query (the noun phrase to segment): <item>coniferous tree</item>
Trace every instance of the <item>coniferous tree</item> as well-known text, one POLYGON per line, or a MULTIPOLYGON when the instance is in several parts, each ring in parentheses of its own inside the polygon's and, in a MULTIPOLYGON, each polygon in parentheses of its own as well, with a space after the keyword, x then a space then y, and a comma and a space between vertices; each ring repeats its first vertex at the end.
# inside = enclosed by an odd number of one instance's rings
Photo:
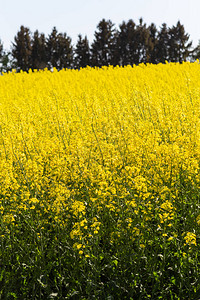
POLYGON ((106 21, 104 18, 102 21, 100 21, 97 27, 97 31, 95 31, 95 37, 91 47, 91 57, 92 65, 95 66, 99 66, 99 67, 104 65, 107 66, 111 64, 113 64, 114 59, 115 45, 115 32, 114 25, 110 20, 106 21))
POLYGON ((128 65, 132 65, 136 63, 135 61, 136 45, 136 24, 132 21, 134 20, 129 20, 127 23, 123 21, 123 23, 119 26, 119 30, 120 29, 118 34, 117 43, 119 54, 119 64, 123 66, 128 65))
POLYGON ((73 48, 71 42, 71 38, 66 35, 68 34, 64 33, 59 33, 58 38, 58 58, 59 56, 58 63, 58 69, 60 70, 63 68, 69 68, 73 67, 73 48))
POLYGON ((46 67, 47 67, 47 59, 46 42, 45 35, 43 34, 39 34, 38 30, 37 29, 34 33, 32 41, 32 45, 31 60, 31 68, 34 69, 42 69, 46 67))
POLYGON ((124 22, 119 26, 120 30, 119 30, 117 43, 120 55, 120 59, 119 60, 121 65, 126 65, 130 64, 130 65, 149 62, 153 62, 155 59, 155 45, 157 37, 157 30, 154 24, 147 28, 146 24, 143 24, 143 20, 141 18, 139 21, 139 25, 136 26, 135 22, 132 20, 130 20, 126 23, 124 22))
POLYGON ((135 62, 136 64, 143 63, 145 63, 149 61, 149 53, 150 49, 148 48, 150 39, 150 34, 148 29, 145 23, 143 23, 143 19, 141 18, 139 21, 139 25, 137 25, 136 32, 136 45, 135 62))
POLYGON ((20 30, 15 37, 14 40, 15 41, 12 46, 12 55, 15 61, 17 69, 20 69, 26 71, 30 68, 31 64, 31 53, 32 49, 31 44, 31 37, 30 30, 26 27, 22 26, 21 25, 20 30))
POLYGON ((117 41, 118 41, 119 34, 118 30, 115 29, 113 33, 113 39, 111 49, 111 60, 110 64, 114 66, 120 65, 120 55, 117 41))
POLYGON ((156 27, 154 23, 153 23, 148 27, 149 35, 149 39, 147 49, 148 47, 148 55, 147 62, 155 64, 157 61, 157 49, 156 49, 158 41, 157 36, 158 32, 156 27))
POLYGON ((75 58, 75 67, 78 68, 83 68, 89 65, 90 65, 90 53, 89 42, 86 35, 83 39, 81 34, 79 34, 78 37, 78 39, 75 50, 76 55, 75 58))
POLYGON ((68 68, 72 67, 73 59, 73 49, 71 43, 71 38, 66 35, 66 33, 58 33, 56 27, 54 27, 52 31, 47 40, 47 51, 48 67, 50 68, 54 67, 60 70, 63 68, 68 68))
POLYGON ((15 69, 15 65, 13 65, 11 52, 3 51, 3 54, 0 59, 0 72, 3 73, 1 72, 6 72, 11 71, 14 67, 15 69))
POLYGON ((47 39, 47 56, 48 66, 49 68, 56 67, 57 69, 58 65, 58 58, 59 60, 58 53, 58 32, 56 28, 57 27, 53 27, 52 31, 48 38, 47 39))
POLYGON ((12 69, 12 62, 11 53, 7 51, 4 50, 3 44, 0 39, 0 73, 5 72, 6 72, 12 69))
POLYGON ((90 64, 90 51, 89 42, 86 35, 84 39, 80 33, 78 36, 78 39, 75 50, 75 66, 78 68, 85 67, 90 64))
POLYGON ((192 60, 195 60, 200 59, 200 40, 197 46, 197 47, 194 48, 192 52, 191 50, 191 56, 192 60))
POLYGON ((161 27, 159 32, 158 33, 157 42, 155 47, 156 55, 156 63, 165 63, 165 61, 169 61, 170 58, 169 53, 169 46, 170 48, 169 41, 169 30, 166 23, 163 23, 161 27))
POLYGON ((189 55, 191 51, 192 42, 188 42, 189 40, 189 36, 185 31, 185 29, 183 25, 178 21, 176 26, 173 26, 173 27, 169 29, 169 57, 170 61, 175 62, 180 62, 186 61, 186 59, 189 55))
POLYGON ((127 22, 122 22, 117 31, 114 27, 114 24, 109 20, 102 19, 97 26, 95 33, 95 37, 90 50, 88 38, 79 35, 74 53, 70 38, 64 33, 58 33, 55 26, 46 40, 44 33, 40 35, 37 29, 32 37, 29 29, 23 26, 21 26, 19 31, 15 37, 11 54, 4 53, 2 44, 0 41, 0 62, 4 69, 9 69, 11 66, 26 71, 30 68, 34 68, 38 69, 46 67, 50 68, 55 67, 58 69, 75 67, 80 68, 89 65, 95 66, 112 65, 130 65, 142 63, 164 63, 165 61, 180 62, 185 61, 188 57, 192 57, 193 59, 200 58, 200 45, 191 51, 192 42, 189 42, 189 36, 185 31, 184 26, 178 21, 176 25, 169 29, 166 24, 162 24, 159 32, 153 22, 148 28, 141 18, 137 26, 132 19, 127 22), (11 55, 13 56, 13 62, 11 62, 11 55))

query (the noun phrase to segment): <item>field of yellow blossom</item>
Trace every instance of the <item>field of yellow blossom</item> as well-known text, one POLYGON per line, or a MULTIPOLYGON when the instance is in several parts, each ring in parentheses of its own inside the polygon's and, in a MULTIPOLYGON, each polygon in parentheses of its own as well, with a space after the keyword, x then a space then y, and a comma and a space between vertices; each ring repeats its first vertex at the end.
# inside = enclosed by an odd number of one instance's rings
POLYGON ((182 64, 173 63, 119 67, 85 68, 80 70, 44 71, 15 72, 7 73, 0 76, 0 299, 103 299, 199 299, 200 295, 200 65, 198 61, 192 63, 187 62, 182 64))

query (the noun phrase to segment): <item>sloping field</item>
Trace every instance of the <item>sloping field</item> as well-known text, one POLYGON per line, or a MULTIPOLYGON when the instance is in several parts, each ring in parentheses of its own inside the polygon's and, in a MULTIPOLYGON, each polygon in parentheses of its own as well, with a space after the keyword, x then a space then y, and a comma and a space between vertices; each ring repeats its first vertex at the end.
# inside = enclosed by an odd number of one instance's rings
POLYGON ((194 63, 146 65, 96 69, 88 68, 80 70, 45 71, 3 74, 0 80, 0 299, 185 299, 198 299, 200 292, 200 115, 200 65, 198 61, 194 63))

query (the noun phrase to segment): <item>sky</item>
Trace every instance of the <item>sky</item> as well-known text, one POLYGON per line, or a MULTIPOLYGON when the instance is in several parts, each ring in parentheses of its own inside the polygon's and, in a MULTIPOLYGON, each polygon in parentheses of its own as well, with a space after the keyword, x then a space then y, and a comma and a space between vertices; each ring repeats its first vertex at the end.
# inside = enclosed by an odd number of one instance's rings
POLYGON ((5 49, 9 50, 15 36, 19 30, 21 25, 27 26, 33 33, 37 28, 40 33, 50 34, 54 25, 59 32, 66 32, 72 39, 73 46, 76 44, 78 34, 87 35, 91 44, 98 22, 104 18, 107 20, 109 19, 114 23, 116 28, 123 22, 132 18, 137 25, 141 16, 147 25, 153 23, 159 28, 164 22, 170 27, 177 24, 178 19, 184 26, 186 31, 190 36, 190 41, 193 41, 193 47, 197 46, 200 39, 200 19, 199 15, 200 9, 200 0, 110 0, 46 0, 0 0, 0 38, 3 43, 5 49))

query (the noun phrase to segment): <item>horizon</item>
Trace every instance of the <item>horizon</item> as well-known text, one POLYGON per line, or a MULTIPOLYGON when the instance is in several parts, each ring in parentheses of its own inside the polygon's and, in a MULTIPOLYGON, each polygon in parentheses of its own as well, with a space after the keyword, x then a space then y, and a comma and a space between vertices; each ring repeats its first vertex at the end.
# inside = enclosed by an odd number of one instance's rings
POLYGON ((200 31, 198 35, 196 28, 200 28, 200 21, 197 14, 200 10, 200 2, 197 0, 166 0, 162 1, 156 0, 127 0, 115 2, 114 0, 88 0, 83 3, 79 0, 72 2, 61 0, 57 0, 56 2, 44 0, 43 1, 35 0, 34 2, 30 1, 28 6, 26 0, 19 0, 17 3, 13 0, 8 3, 3 2, 0 13, 0 38, 3 44, 5 50, 9 51, 16 35, 22 25, 29 28, 32 33, 36 30, 48 36, 51 32, 54 25, 59 32, 66 32, 68 36, 72 39, 72 44, 75 45, 79 34, 87 37, 90 43, 93 41, 95 31, 98 24, 102 19, 111 20, 117 29, 122 22, 132 19, 137 25, 141 17, 147 26, 154 22, 158 30, 164 22, 169 27, 175 26, 179 20, 183 26, 184 24, 185 31, 190 37, 189 41, 192 41, 192 49, 198 45, 200 38, 200 31))

